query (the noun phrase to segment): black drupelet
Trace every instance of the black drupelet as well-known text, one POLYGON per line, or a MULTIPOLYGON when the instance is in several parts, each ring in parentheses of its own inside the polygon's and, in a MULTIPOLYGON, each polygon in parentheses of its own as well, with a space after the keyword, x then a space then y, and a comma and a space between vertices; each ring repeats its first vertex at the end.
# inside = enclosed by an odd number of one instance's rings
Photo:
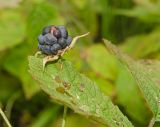
POLYGON ((55 55, 59 52, 57 51, 64 49, 71 44, 72 40, 71 36, 68 36, 68 33, 65 27, 63 26, 56 26, 50 25, 52 26, 47 26, 43 28, 42 33, 42 34, 38 36, 38 47, 41 52, 47 55, 55 55))

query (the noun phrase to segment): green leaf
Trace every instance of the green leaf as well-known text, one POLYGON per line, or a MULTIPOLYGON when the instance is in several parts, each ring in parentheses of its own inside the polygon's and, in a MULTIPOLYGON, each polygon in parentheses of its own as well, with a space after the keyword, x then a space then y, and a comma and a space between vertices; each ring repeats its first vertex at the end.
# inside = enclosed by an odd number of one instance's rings
MULTIPOLYGON (((71 114, 67 114, 66 123, 66 125, 64 126, 69 127, 106 127, 106 126, 99 124, 101 123, 92 122, 91 120, 87 119, 84 117, 80 115, 73 113, 71 114)), ((59 120, 56 121, 59 123, 54 123, 53 126, 56 126, 57 124, 60 125, 61 121, 59 120)))
POLYGON ((160 87, 160 61, 156 60, 142 60, 138 61, 138 63, 144 65, 146 71, 150 71, 149 72, 151 78, 155 83, 155 84, 159 89, 160 87))
POLYGON ((24 46, 24 44, 19 45, 11 50, 10 54, 4 59, 4 65, 3 65, 6 70, 10 73, 18 78, 19 78, 19 79, 22 83, 22 87, 25 94, 26 98, 31 98, 35 93, 39 92, 40 89, 37 84, 28 73, 26 73, 28 69, 27 62, 27 55, 29 54, 30 46, 29 47, 27 42, 24 46))
POLYGON ((1 37, 0 42, 0 51, 2 51, 12 47, 20 43, 21 43, 22 39, 24 38, 25 30, 25 26, 23 21, 19 12, 14 10, 4 10, 1 12, 0 21, 0 33, 1 37))
POLYGON ((117 10, 117 14, 125 15, 125 16, 138 18, 144 22, 159 23, 160 21, 160 17, 159 19, 160 14, 158 13, 160 9, 158 8, 154 10, 139 6, 134 7, 132 10, 127 9, 129 10, 125 9, 119 9, 117 10))
MULTIPOLYGON (((104 40, 105 43, 108 50, 116 56, 129 70, 132 74, 132 75, 136 80, 138 83, 138 85, 146 100, 149 105, 150 108, 153 113, 155 118, 158 116, 159 116, 160 104, 159 105, 160 95, 160 87, 158 87, 158 83, 159 85, 160 83, 155 81, 156 79, 160 79, 158 78, 155 79, 154 75, 152 74, 153 70, 153 68, 147 67, 143 64, 139 62, 137 62, 132 59, 126 55, 121 52, 117 47, 109 42, 110 41, 104 40)), ((157 120, 159 120, 158 118, 157 120)))
POLYGON ((147 0, 149 1, 144 0, 142 1, 143 0, 139 1, 138 0, 136 1, 135 1, 137 5, 134 7, 132 8, 134 9, 119 9, 118 8, 117 13, 120 14, 131 17, 135 17, 141 19, 142 21, 155 23, 159 23, 160 21, 160 15, 159 11, 160 11, 159 5, 160 7, 160 2, 158 1, 151 1, 147 0))
POLYGON ((117 96, 118 104, 119 104, 125 108, 125 110, 130 117, 139 125, 136 126, 146 126, 150 120, 151 115, 152 115, 148 108, 149 107, 145 104, 145 100, 142 97, 139 90, 137 85, 134 79, 124 67, 120 66, 120 68, 118 76, 116 82, 117 96))
POLYGON ((110 99, 102 93, 95 83, 83 75, 77 72, 69 61, 61 59, 60 59, 56 62, 49 64, 45 67, 45 71, 44 72, 42 67, 43 63, 42 62, 43 58, 37 58, 34 56, 30 56, 29 59, 29 66, 30 70, 29 71, 33 77, 35 79, 40 83, 40 87, 48 94, 57 102, 59 103, 67 106, 74 110, 75 112, 86 116, 92 119, 107 125, 114 127, 124 126, 125 127, 132 127, 132 125, 129 121, 120 111, 117 106, 114 106, 110 99))
POLYGON ((85 72, 83 72, 84 74, 88 76, 91 80, 94 80, 103 93, 108 96, 112 98, 114 96, 115 92, 115 87, 112 81, 108 79, 107 79, 104 77, 103 77, 95 72, 91 69, 85 72))
POLYGON ((139 58, 155 58, 158 53, 159 53, 160 49, 160 40, 159 38, 160 30, 158 29, 148 34, 140 35, 139 35, 127 38, 121 46, 122 50, 128 53, 134 57, 139 58), (146 37, 147 35, 147 39, 146 37))
POLYGON ((110 54, 107 51, 104 46, 100 44, 96 44, 96 45, 91 46, 84 51, 85 59, 91 69, 86 72, 87 77, 88 75, 91 79, 95 79, 94 80, 104 93, 106 93, 106 95, 110 95, 111 96, 113 95, 115 91, 114 92, 114 87, 113 83, 116 79, 117 75, 117 62, 115 58, 110 54), (102 59, 103 58, 105 59, 102 59))
POLYGON ((97 74, 98 75, 100 75, 112 81, 116 79, 117 71, 116 67, 117 69, 116 62, 117 62, 106 50, 103 45, 96 45, 89 47, 86 51, 86 59, 88 63, 91 67, 97 74))

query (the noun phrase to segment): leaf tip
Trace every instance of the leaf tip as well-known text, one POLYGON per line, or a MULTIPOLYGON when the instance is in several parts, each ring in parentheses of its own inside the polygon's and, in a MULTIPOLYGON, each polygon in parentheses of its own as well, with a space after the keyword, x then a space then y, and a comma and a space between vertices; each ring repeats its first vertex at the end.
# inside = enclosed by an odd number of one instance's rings
POLYGON ((116 53, 115 47, 109 40, 105 39, 103 39, 103 41, 105 45, 105 46, 109 52, 113 53, 112 54, 116 53))

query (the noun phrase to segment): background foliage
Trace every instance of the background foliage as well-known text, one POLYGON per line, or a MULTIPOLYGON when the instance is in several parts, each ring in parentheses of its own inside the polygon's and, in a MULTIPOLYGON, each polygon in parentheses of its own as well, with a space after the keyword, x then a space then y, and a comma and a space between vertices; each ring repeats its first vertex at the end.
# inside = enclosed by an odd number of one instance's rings
MULTIPOLYGON (((160 0, 119 0, 118 2, 115 0, 37 0, 12 0, 9 2, 5 0, 1 0, 0 4, 0 80, 0 102, 2 107, 14 127, 57 127, 61 124, 61 120, 63 107, 55 103, 43 92, 40 89, 37 82, 33 80, 28 71, 28 61, 27 57, 34 54, 37 50, 37 37, 40 33, 43 27, 50 24, 60 25, 63 24, 68 28, 69 32, 73 37, 90 31, 90 36, 82 39, 78 42, 73 50, 65 54, 64 58, 69 60, 73 63, 76 70, 84 74, 96 82, 99 88, 103 91, 105 95, 109 96, 114 104, 118 105, 119 108, 136 127, 147 127, 152 116, 151 111, 138 87, 137 83, 127 70, 106 50, 101 39, 106 38, 117 44, 120 49, 135 59, 149 59, 160 60, 160 12, 160 0)), ((102 126, 74 113, 72 110, 68 112, 66 127, 102 127, 102 126)), ((6 126, 0 117, 0 126, 6 126)), ((153 71, 155 77, 160 74, 153 71)))

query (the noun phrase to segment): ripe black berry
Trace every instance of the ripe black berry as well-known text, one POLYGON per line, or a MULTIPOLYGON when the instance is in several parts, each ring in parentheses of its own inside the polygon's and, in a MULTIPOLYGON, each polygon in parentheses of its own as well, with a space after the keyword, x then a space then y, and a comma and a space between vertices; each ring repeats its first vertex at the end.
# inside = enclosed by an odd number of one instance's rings
POLYGON ((60 45, 57 43, 51 46, 51 51, 55 56, 57 54, 58 50, 62 49, 60 45))
POLYGON ((50 33, 49 33, 45 35, 44 36, 44 42, 49 45, 51 45, 55 43, 57 43, 57 38, 50 33))
POLYGON ((66 40, 67 39, 62 38, 61 37, 58 41, 58 45, 59 43, 63 50, 67 45, 66 40))
POLYGON ((72 41, 72 37, 70 36, 68 36, 68 38, 66 40, 67 45, 69 46, 70 45, 72 41))
POLYGON ((67 39, 68 35, 68 33, 65 27, 63 26, 57 26, 57 27, 59 30, 61 34, 61 37, 67 39))
POLYGON ((38 49, 43 53, 47 55, 57 55, 58 51, 62 50, 63 49, 64 49, 71 44, 72 40, 72 39, 69 35, 68 37, 68 33, 65 27, 63 26, 57 26, 49 25, 51 26, 47 26, 43 28, 42 33, 42 34, 38 36, 38 40, 39 44, 38 45, 38 49))
POLYGON ((52 48, 48 45, 38 45, 38 47, 42 52, 43 53, 48 55, 52 54, 51 49, 52 48))
POLYGON ((44 35, 50 33, 51 29, 51 26, 48 26, 44 27, 42 31, 42 35, 44 35))
POLYGON ((53 34, 56 38, 60 38, 61 36, 61 34, 59 30, 57 28, 57 30, 53 32, 53 34))
POLYGON ((41 50, 43 49, 43 45, 39 44, 38 45, 38 49, 41 50))
POLYGON ((38 38, 39 44, 44 44, 44 36, 43 35, 39 35, 38 38))

